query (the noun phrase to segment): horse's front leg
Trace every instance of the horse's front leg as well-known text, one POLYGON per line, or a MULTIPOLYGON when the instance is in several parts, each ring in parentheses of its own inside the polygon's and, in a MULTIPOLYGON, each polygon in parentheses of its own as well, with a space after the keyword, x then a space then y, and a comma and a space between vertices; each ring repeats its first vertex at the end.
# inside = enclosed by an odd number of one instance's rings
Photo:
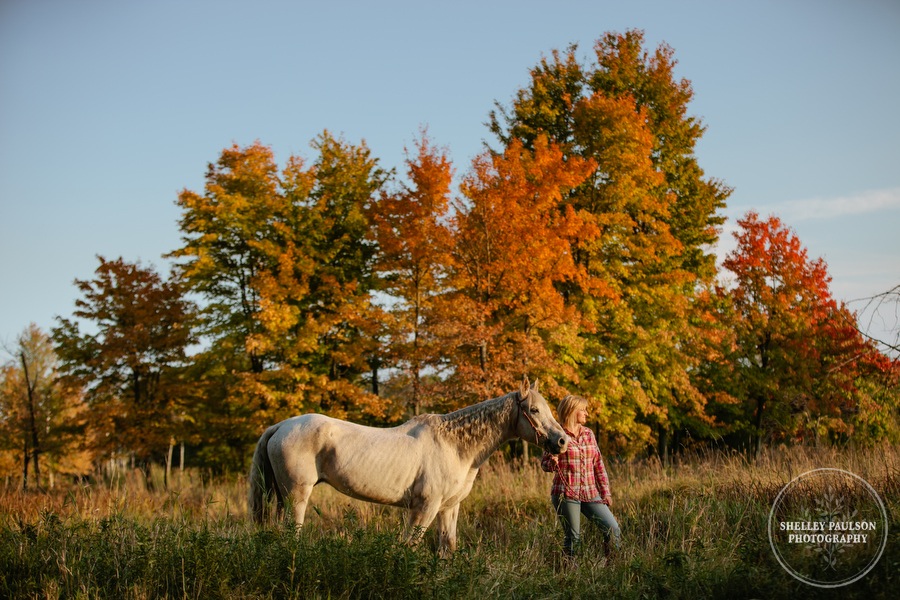
POLYGON ((449 558, 452 553, 456 551, 457 547, 457 525, 459 510, 459 503, 453 506, 440 511, 437 515, 436 528, 438 536, 438 550, 441 558, 449 558))
POLYGON ((417 506, 411 506, 409 509, 406 530, 404 537, 404 542, 411 546, 417 545, 422 539, 426 530, 434 520, 438 512, 440 505, 438 502, 424 502, 417 506))

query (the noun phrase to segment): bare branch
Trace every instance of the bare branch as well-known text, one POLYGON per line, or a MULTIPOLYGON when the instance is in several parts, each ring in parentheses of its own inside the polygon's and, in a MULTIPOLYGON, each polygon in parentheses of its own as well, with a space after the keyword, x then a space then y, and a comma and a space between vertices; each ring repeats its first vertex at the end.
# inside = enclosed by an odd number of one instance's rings
POLYGON ((890 352, 900 355, 900 283, 887 291, 868 297, 851 300, 847 304, 864 303, 858 315, 868 315, 863 322, 854 325, 858 332, 867 339, 885 348, 890 352), (894 339, 889 342, 870 333, 874 329, 880 329, 894 335, 894 339))

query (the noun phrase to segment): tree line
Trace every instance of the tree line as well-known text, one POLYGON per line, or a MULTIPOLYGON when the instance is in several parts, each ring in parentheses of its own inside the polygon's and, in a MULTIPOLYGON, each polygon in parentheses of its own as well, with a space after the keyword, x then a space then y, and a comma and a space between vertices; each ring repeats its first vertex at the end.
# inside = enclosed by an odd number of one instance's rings
POLYGON ((714 252, 731 188, 704 173, 694 152, 705 126, 687 111, 694 92, 689 81, 676 78, 674 50, 665 45, 647 50, 642 32, 634 30, 597 39, 589 60, 580 60, 575 45, 543 58, 508 105, 498 104, 486 123, 494 138, 458 180, 448 152, 422 132, 407 153, 403 174, 383 168, 367 147, 324 132, 312 141, 313 160, 291 155, 281 167, 263 142, 226 148, 207 169, 204 190, 179 193, 181 246, 167 255, 174 267, 165 278, 151 266, 100 257, 94 278, 76 282, 80 295, 71 318, 60 318, 49 335, 31 327, 23 334, 0 382, 0 421, 8 455, 37 470, 41 454, 63 472, 103 458, 128 455, 143 463, 171 458, 173 444, 188 444, 197 463, 220 469, 243 468, 253 442, 267 425, 291 415, 313 411, 370 424, 391 424, 423 412, 441 412, 507 392, 523 373, 542 379, 551 398, 577 392, 592 399, 603 442, 612 454, 669 453, 690 444, 719 444, 753 451, 765 443, 868 443, 898 439, 898 364, 856 329, 856 314, 831 296, 826 263, 809 257, 795 233, 777 218, 749 213, 738 221, 737 246, 719 266, 714 252))

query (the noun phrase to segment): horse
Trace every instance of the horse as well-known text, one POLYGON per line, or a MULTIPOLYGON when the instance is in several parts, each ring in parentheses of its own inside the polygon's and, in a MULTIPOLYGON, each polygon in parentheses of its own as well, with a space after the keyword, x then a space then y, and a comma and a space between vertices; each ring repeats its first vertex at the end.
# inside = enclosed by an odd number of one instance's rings
POLYGON ((303 524, 309 498, 314 486, 324 481, 345 495, 361 500, 408 509, 404 537, 407 543, 416 545, 435 518, 440 556, 447 556, 457 549, 456 529, 460 503, 470 492, 480 467, 501 444, 517 437, 557 455, 565 451, 569 438, 554 418, 547 402, 539 392, 537 380, 529 387, 527 376, 517 391, 445 414, 427 414, 414 417, 400 426, 388 428, 369 427, 317 414, 307 414, 287 419, 268 428, 259 439, 253 457, 249 480, 248 508, 251 518, 259 524, 267 519, 272 497, 276 499, 276 512, 290 518, 286 505, 292 509, 294 525, 298 528, 303 524))

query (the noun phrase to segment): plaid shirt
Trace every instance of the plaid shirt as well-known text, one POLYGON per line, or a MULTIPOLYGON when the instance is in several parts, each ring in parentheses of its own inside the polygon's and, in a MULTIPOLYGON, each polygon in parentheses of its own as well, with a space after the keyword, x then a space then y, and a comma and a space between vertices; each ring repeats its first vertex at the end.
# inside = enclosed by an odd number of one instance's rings
POLYGON ((544 452, 541 461, 541 466, 544 471, 555 473, 552 485, 551 495, 586 502, 600 498, 601 503, 608 503, 610 496, 609 482, 604 463, 594 434, 589 427, 581 427, 580 434, 576 436, 567 431, 569 438, 569 444, 565 453, 558 455, 558 465, 554 462, 552 453, 544 452))

